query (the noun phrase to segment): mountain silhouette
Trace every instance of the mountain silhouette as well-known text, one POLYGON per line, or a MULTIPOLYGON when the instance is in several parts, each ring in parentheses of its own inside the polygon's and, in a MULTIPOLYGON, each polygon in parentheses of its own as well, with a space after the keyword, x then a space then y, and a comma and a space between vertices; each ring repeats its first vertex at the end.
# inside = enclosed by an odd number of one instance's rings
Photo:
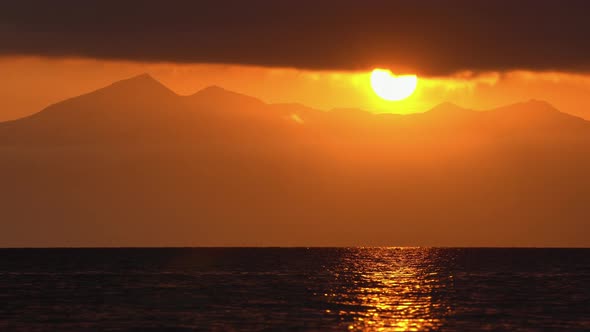
POLYGON ((296 104, 272 104, 218 87, 209 87, 188 96, 179 96, 148 75, 141 75, 53 105, 32 116, 0 124, 0 210, 2 214, 1 246, 133 246, 302 245, 551 246, 589 246, 590 242, 585 234, 590 214, 587 209, 590 190, 590 122, 558 111, 548 103, 533 100, 484 111, 473 111, 446 102, 424 113, 407 115, 376 114, 354 109, 317 110, 296 104))

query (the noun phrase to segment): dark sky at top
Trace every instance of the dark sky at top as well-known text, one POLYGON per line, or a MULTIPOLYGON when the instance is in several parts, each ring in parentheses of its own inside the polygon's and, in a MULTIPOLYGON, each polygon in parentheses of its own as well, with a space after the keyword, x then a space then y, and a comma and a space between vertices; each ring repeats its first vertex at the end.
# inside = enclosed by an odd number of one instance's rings
POLYGON ((95 58, 147 61, 224 63, 292 67, 307 69, 366 69, 378 66, 430 75, 444 75, 465 70, 479 71, 520 69, 539 70, 590 71, 590 0, 433 0, 429 1, 345 0, 218 0, 214 1, 92 0, 7 0, 0 3, 0 55, 84 56, 95 58))

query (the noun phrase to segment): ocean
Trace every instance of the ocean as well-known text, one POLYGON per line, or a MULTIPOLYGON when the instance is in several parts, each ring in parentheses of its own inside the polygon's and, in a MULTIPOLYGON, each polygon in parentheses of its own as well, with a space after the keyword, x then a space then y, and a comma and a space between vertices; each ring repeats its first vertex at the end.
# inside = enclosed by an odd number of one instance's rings
POLYGON ((0 331, 331 331, 590 331, 590 249, 356 248, 197 248, 139 249, 0 249, 0 331))

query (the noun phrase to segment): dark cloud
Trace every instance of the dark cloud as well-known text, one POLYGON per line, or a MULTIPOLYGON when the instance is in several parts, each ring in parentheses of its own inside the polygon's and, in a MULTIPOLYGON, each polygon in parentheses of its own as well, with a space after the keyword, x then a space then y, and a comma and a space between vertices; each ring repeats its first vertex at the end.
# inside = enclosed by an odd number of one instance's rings
POLYGON ((478 71, 520 69, 543 70, 586 71, 590 69, 590 1, 584 0, 447 0, 443 1, 345 0, 257 0, 173 1, 51 0, 7 0, 0 5, 0 54, 20 54, 54 56, 83 56, 96 58, 153 61, 227 63, 293 67, 311 69, 366 69, 376 65, 433 75, 442 75, 464 70, 478 71))

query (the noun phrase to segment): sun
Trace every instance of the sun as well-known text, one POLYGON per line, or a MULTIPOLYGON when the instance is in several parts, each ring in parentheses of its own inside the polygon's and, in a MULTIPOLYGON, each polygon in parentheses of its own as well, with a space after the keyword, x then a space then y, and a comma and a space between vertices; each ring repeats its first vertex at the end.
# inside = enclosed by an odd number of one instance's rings
POLYGON ((374 69, 371 75, 371 86, 374 92, 380 97, 389 101, 399 101, 407 98, 413 94, 416 89, 418 81, 417 76, 413 75, 408 75, 394 76, 390 70, 382 69, 374 69))

